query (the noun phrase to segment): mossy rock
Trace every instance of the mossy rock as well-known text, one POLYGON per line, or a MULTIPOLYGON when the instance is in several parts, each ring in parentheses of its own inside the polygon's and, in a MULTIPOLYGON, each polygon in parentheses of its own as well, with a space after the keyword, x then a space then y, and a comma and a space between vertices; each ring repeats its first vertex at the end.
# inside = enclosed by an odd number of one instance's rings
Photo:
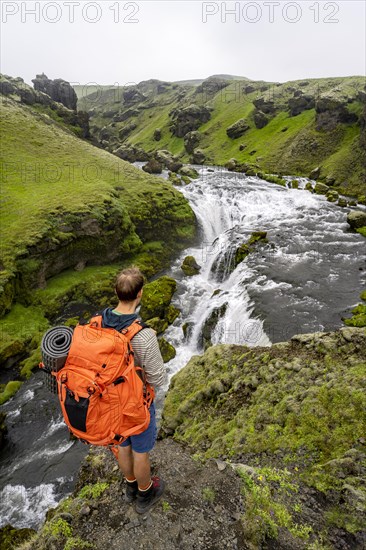
POLYGON ((329 187, 325 184, 317 181, 314 187, 314 193, 319 194, 326 194, 329 189, 329 187))
POLYGON ((15 394, 19 389, 21 387, 22 383, 21 381, 9 381, 2 392, 0 392, 0 405, 4 404, 8 400, 15 395, 15 394))
POLYGON ((146 322, 152 329, 156 331, 157 334, 161 334, 166 330, 168 326, 168 322, 164 319, 160 319, 159 317, 155 317, 155 318, 150 319, 146 322))
POLYGON ((172 324, 179 316, 181 312, 180 311, 180 310, 173 305, 169 305, 165 313, 165 320, 170 324, 172 324))
POLYGON ((307 190, 311 192, 315 192, 314 191, 312 184, 309 182, 307 182, 305 186, 305 190, 307 190))
POLYGON ((348 203, 346 199, 342 197, 340 197, 337 202, 337 205, 343 207, 347 207, 348 203))
POLYGON ((356 229, 366 226, 366 212, 365 212, 361 210, 353 210, 348 213, 347 217, 347 221, 351 228, 356 229))
POLYGON ((360 228, 359 227, 356 231, 362 235, 362 236, 366 237, 366 226, 360 228))
POLYGON ((187 176, 192 179, 196 179, 199 178, 199 174, 195 168, 187 166, 184 166, 180 168, 179 173, 179 174, 183 176, 187 176))
POLYGON ((236 250, 235 257, 235 267, 246 258, 249 253, 254 250, 255 244, 259 241, 263 243, 268 243, 267 235, 267 231, 256 231, 252 232, 251 236, 246 243, 244 243, 236 250))
POLYGON ((160 350, 164 363, 166 363, 173 359, 176 355, 176 351, 173 345, 163 338, 159 338, 158 341, 160 350))
POLYGON ((181 265, 181 269, 182 269, 186 276, 191 276, 195 275, 199 273, 201 268, 198 264, 193 256, 186 256, 183 261, 181 265))
POLYGON ((299 187, 299 181, 297 180, 292 180, 291 183, 291 187, 294 189, 298 189, 299 187))
POLYGON ((173 172, 170 171, 168 176, 168 180, 174 185, 182 185, 182 183, 181 179, 178 175, 177 173, 173 172))
POLYGON ((23 544, 33 536, 36 535, 36 531, 28 528, 18 529, 14 528, 10 524, 0 528, 0 546, 2 550, 12 550, 23 544))
POLYGON ((141 302, 140 316, 145 321, 157 317, 164 319, 166 315, 166 312, 171 301, 174 293, 177 287, 176 281, 172 278, 167 276, 163 276, 150 283, 146 284, 143 291, 141 302))
POLYGON ((186 175, 182 175, 181 177, 181 181, 185 183, 187 186, 191 181, 191 179, 186 175))

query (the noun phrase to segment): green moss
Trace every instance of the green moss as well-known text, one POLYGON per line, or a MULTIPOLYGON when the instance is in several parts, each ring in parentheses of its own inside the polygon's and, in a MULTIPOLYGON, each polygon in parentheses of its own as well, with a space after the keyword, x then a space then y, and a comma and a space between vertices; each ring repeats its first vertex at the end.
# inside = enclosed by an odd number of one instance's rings
POLYGON ((82 488, 79 492, 77 496, 80 498, 87 499, 98 499, 104 492, 109 486, 109 484, 107 483, 97 483, 93 485, 87 485, 82 488))
POLYGON ((164 363, 168 362, 175 357, 176 353, 176 351, 173 345, 163 338, 159 338, 158 341, 160 350, 164 363))
POLYGON ((21 387, 22 383, 21 381, 11 381, 6 384, 6 385, 4 389, 0 394, 0 405, 4 404, 4 403, 12 397, 18 390, 21 387))
POLYGON ((210 487, 206 487, 202 489, 202 495, 204 500, 209 503, 213 503, 214 502, 216 497, 216 493, 214 489, 210 487))
POLYGON ((43 535, 48 536, 52 536, 57 538, 60 537, 65 537, 67 538, 72 536, 72 529, 67 521, 60 517, 54 517, 48 524, 47 522, 43 530, 43 535))
POLYGON ((363 236, 366 237, 366 227, 362 227, 355 230, 363 236))
POLYGON ((170 304, 173 295, 177 287, 176 281, 172 277, 163 276, 150 283, 146 284, 144 287, 141 303, 140 316, 145 320, 156 317, 164 318, 166 314, 167 309, 170 304))
POLYGON ((342 459, 363 435, 366 421, 366 398, 363 388, 366 342, 365 335, 361 336, 357 348, 343 340, 340 334, 334 333, 332 348, 325 348, 321 340, 310 340, 315 356, 311 361, 307 347, 298 347, 274 345, 260 357, 260 351, 238 346, 215 346, 208 349, 202 357, 193 357, 185 368, 173 377, 164 407, 162 428, 168 433, 173 433, 175 438, 194 447, 196 451, 203 451, 206 458, 247 453, 275 455, 292 461, 297 452, 304 460, 298 459, 299 476, 307 483, 315 486, 320 490, 339 489, 344 482, 344 476, 340 476, 326 464, 334 459, 342 459), (271 372, 267 369, 274 359, 276 366, 271 372), (344 356, 352 357, 352 362, 345 361, 344 356), (327 352, 316 351, 322 345, 327 352))

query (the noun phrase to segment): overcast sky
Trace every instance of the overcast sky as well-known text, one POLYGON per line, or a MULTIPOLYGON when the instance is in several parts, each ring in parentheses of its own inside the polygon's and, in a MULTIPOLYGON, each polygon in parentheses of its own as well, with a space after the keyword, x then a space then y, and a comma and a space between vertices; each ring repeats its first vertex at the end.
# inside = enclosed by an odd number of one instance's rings
POLYGON ((72 83, 123 84, 154 78, 168 81, 207 77, 213 74, 223 73, 244 76, 253 79, 282 82, 295 79, 316 77, 366 75, 366 38, 365 34, 366 4, 364 0, 328 2, 303 0, 295 2, 286 1, 202 2, 198 0, 125 2, 103 0, 98 2, 84 1, 1 1, 1 72, 13 76, 21 76, 29 84, 37 73, 45 72, 49 78, 62 78, 72 83))

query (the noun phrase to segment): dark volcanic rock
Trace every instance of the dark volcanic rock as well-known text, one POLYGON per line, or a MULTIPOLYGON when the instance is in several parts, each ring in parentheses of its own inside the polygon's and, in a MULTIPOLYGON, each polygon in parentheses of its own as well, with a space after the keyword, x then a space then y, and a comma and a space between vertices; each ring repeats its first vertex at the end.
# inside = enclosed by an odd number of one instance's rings
POLYGON ((274 102, 270 100, 266 100, 263 98, 258 98, 253 101, 254 106, 255 105, 256 109, 261 111, 266 114, 274 114, 275 112, 275 107, 274 102))
POLYGON ((291 117, 292 116, 296 116, 302 112, 308 110, 314 108, 315 104, 315 98, 312 96, 304 94, 299 90, 294 93, 294 97, 290 98, 288 102, 291 117))
POLYGON ((202 136, 199 131, 191 131, 193 132, 188 132, 184 137, 184 145, 187 152, 187 153, 191 154, 193 153, 195 148, 198 146, 202 136))
POLYGON ((231 138, 231 139, 235 139, 242 136, 250 127, 247 123, 246 119, 240 119, 226 129, 227 136, 231 138))
POLYGON ((348 111, 347 104, 341 101, 337 98, 326 96, 322 96, 316 100, 315 104, 316 114, 316 128, 318 131, 322 130, 329 131, 333 130, 340 123, 352 123, 357 121, 358 119, 357 115, 348 111))
POLYGON ((146 172, 152 174, 161 174, 163 168, 162 164, 155 159, 151 159, 141 168, 146 172))
POLYGON ((123 93, 123 99, 125 104, 127 105, 137 103, 146 99, 146 96, 135 86, 131 86, 126 89, 123 93))
POLYGON ((269 120, 269 118, 261 111, 259 111, 254 114, 254 122, 257 129, 260 129, 264 127, 268 124, 269 120))
POLYGON ((170 114, 172 121, 171 130, 172 134, 178 137, 184 137, 187 133, 198 129, 201 125, 209 120, 211 116, 209 109, 204 106, 200 106, 193 104, 187 107, 174 109, 170 114))
POLYGON ((35 79, 32 80, 35 90, 41 92, 48 94, 53 100, 63 104, 63 105, 72 110, 76 110, 77 104, 77 96, 75 91, 70 84, 70 83, 62 79, 50 80, 43 72, 41 75, 37 75, 35 79))

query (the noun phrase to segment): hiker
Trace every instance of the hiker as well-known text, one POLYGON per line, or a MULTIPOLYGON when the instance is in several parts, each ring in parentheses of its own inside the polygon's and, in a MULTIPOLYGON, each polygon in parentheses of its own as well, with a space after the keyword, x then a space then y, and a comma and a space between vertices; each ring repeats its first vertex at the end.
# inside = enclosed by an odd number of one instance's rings
MULTIPOLYGON (((157 477, 151 477, 149 453, 154 448, 157 432, 154 401, 150 407, 150 423, 145 431, 139 434, 128 437, 118 448, 118 463, 126 481, 126 491, 125 498, 126 502, 133 502, 136 498, 136 511, 143 514, 159 500, 163 493, 165 484, 163 480, 157 477)), ((102 314, 102 327, 115 329, 121 331, 133 323, 138 317, 135 311, 140 302, 143 291, 144 277, 138 268, 131 267, 124 270, 117 276, 115 289, 119 302, 116 308, 106 308, 102 314)), ((147 327, 140 331, 132 338, 131 342, 134 353, 135 364, 143 368, 148 383, 155 388, 162 385, 165 379, 165 370, 155 331, 147 327)))

